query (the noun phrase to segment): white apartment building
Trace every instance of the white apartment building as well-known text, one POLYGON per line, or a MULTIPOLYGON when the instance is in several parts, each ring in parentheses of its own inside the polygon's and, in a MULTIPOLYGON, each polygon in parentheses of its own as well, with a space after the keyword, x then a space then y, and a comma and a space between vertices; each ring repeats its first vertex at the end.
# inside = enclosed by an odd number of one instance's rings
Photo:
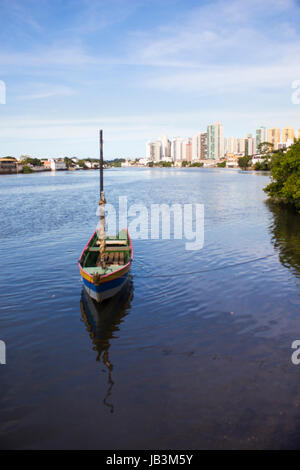
POLYGON ((195 161, 199 160, 200 159, 201 147, 201 142, 200 138, 201 134, 195 134, 192 138, 192 160, 195 161))
POLYGON ((198 160, 207 158, 207 133, 201 133, 195 134, 192 138, 192 160, 194 161, 198 161, 198 160))
POLYGON ((162 156, 162 145, 161 141, 153 141, 155 142, 148 141, 146 144, 146 159, 149 161, 155 162, 159 162, 161 160, 162 156))
POLYGON ((174 162, 183 160, 183 141, 180 137, 176 137, 172 140, 171 147, 171 157, 174 162))
POLYGON ((169 159, 171 156, 171 143, 169 140, 167 135, 164 135, 159 139, 161 143, 161 158, 164 160, 169 160, 169 159))
POLYGON ((263 126, 256 130, 256 153, 258 153, 260 152, 259 147, 260 144, 264 142, 268 141, 268 130, 264 127, 263 126))
POLYGON ((235 154, 239 153, 238 150, 238 139, 234 137, 230 137, 225 139, 225 153, 235 154))
POLYGON ((238 154, 242 154, 245 155, 246 143, 246 139, 243 139, 239 138, 238 141, 238 154))
POLYGON ((245 142, 245 154, 249 156, 255 155, 256 153, 256 138, 254 138, 250 135, 249 134, 245 142))
POLYGON ((218 160, 219 159, 224 158, 224 126, 220 123, 217 122, 207 127, 207 157, 210 159, 214 159, 218 160))

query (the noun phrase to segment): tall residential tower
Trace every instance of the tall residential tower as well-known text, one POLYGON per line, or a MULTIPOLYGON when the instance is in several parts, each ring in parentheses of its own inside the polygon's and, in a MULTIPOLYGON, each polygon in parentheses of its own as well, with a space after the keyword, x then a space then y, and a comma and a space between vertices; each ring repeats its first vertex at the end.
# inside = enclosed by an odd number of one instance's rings
POLYGON ((224 157, 224 126, 220 123, 215 123, 207 127, 207 158, 212 159, 218 160, 224 157))

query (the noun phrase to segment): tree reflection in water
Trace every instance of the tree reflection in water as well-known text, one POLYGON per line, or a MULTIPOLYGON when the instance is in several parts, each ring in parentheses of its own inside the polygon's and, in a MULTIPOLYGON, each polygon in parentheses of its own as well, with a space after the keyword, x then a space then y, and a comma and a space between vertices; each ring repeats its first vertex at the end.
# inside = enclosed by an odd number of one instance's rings
POLYGON ((265 202, 273 215, 273 221, 270 227, 270 231, 272 235, 272 240, 276 249, 279 251, 279 259, 282 265, 292 270, 297 277, 300 277, 300 214, 286 205, 278 204, 268 200, 265 202))
POLYGON ((112 377, 113 365, 109 359, 109 349, 111 345, 111 339, 117 338, 116 332, 120 331, 120 326, 125 316, 129 313, 130 303, 133 297, 133 284, 130 276, 128 280, 119 293, 112 298, 103 302, 102 304, 98 304, 89 297, 83 289, 81 296, 80 304, 82 317, 93 343, 93 348, 97 353, 96 361, 102 361, 108 372, 108 387, 103 401, 104 405, 109 408, 111 413, 115 412, 113 404, 108 401, 111 394, 114 383, 112 377))

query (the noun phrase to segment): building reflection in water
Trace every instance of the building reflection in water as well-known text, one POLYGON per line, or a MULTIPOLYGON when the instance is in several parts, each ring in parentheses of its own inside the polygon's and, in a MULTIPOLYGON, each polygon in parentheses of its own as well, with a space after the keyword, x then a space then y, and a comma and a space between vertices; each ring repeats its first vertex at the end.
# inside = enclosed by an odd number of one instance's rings
POLYGON ((114 383, 112 377, 113 365, 110 361, 109 356, 109 349, 111 345, 111 340, 117 337, 116 334, 120 330, 120 326, 126 316, 129 312, 130 307, 130 303, 133 297, 133 285, 132 278, 130 277, 120 292, 112 298, 105 301, 101 304, 97 304, 87 295, 83 289, 80 302, 82 317, 93 344, 93 348, 97 353, 96 360, 104 364, 108 374, 108 387, 103 402, 109 409, 112 414, 114 410, 113 404, 109 402, 114 383))
POLYGON ((279 253, 279 259, 282 265, 292 270, 297 277, 300 277, 300 214, 286 206, 277 204, 271 201, 266 201, 268 207, 273 215, 273 220, 270 229, 273 244, 279 253))

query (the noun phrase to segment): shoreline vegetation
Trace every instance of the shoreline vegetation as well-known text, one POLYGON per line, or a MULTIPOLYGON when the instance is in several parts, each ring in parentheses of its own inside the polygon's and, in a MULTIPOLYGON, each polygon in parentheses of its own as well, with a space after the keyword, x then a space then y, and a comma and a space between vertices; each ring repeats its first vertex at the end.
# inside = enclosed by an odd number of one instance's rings
POLYGON ((270 161, 271 183, 264 188, 265 191, 271 201, 284 205, 287 205, 294 208, 300 214, 300 140, 298 140, 284 153, 283 151, 272 154, 270 161))

